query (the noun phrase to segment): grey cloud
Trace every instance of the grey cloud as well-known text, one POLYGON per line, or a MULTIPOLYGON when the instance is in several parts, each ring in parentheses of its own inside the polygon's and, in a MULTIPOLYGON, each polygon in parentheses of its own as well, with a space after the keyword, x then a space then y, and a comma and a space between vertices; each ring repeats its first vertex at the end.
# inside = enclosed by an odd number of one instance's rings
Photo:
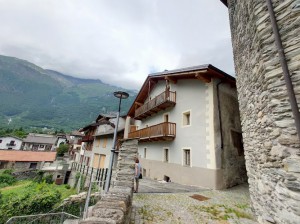
POLYGON ((8 1, 0 1, 0 54, 18 57, 32 62, 44 68, 52 69, 79 77, 100 79, 105 82, 127 88, 139 89, 148 74, 154 71, 159 71, 206 63, 210 63, 229 73, 233 73, 233 64, 230 39, 230 34, 227 10, 219 1, 192 0, 188 1, 161 0, 137 0, 129 1, 109 0, 90 0, 86 1, 74 0, 29 0, 23 1, 12 0, 8 1))

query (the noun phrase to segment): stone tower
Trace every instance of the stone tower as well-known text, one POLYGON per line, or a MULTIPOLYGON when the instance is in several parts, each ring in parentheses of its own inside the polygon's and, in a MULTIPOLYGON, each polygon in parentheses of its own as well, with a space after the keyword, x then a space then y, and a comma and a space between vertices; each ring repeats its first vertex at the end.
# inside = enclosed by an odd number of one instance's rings
POLYGON ((253 207, 260 223, 300 223, 300 152, 299 127, 300 83, 300 0, 221 0, 228 8, 230 20, 238 94, 243 134, 247 172, 253 207), (284 51, 280 50, 280 42, 284 51), (272 10, 274 16, 272 21, 272 10))

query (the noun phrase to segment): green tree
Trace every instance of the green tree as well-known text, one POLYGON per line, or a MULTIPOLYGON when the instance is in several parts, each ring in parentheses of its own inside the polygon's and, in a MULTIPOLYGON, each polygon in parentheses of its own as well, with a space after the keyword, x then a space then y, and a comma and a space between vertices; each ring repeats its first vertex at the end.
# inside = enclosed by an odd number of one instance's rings
POLYGON ((57 149, 57 155, 59 156, 63 156, 64 154, 64 153, 68 152, 69 148, 69 145, 67 144, 60 144, 60 145, 57 149))

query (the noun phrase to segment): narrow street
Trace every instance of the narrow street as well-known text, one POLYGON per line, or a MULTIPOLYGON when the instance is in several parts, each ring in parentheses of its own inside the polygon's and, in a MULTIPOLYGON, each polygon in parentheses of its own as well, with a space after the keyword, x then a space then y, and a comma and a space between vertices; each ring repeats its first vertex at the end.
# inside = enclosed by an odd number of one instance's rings
POLYGON ((131 223, 141 224, 152 223, 190 223, 188 224, 198 223, 202 224, 229 223, 254 224, 256 222, 250 207, 250 198, 247 184, 238 186, 225 190, 211 190, 203 188, 188 186, 172 183, 161 182, 148 179, 142 179, 140 183, 140 192, 135 194, 133 198, 133 207, 131 223))

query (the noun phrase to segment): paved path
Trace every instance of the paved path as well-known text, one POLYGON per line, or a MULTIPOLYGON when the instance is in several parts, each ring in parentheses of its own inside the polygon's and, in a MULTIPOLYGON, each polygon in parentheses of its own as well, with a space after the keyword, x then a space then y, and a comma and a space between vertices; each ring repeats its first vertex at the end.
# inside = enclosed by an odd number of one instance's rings
POLYGON ((140 224, 169 223, 182 224, 186 223, 191 224, 197 223, 202 224, 223 224, 230 223, 251 224, 256 223, 250 207, 250 201, 248 187, 247 183, 230 189, 220 191, 182 185, 171 183, 163 183, 147 179, 143 179, 140 183, 140 193, 134 194, 133 203, 133 207, 131 223, 140 224), (196 199, 190 197, 194 195, 196 199))
POLYGON ((199 192, 197 191, 205 190, 205 188, 202 188, 194 186, 183 185, 171 182, 159 181, 152 180, 147 178, 143 178, 145 179, 141 179, 139 183, 139 193, 175 193, 194 192, 199 192))

